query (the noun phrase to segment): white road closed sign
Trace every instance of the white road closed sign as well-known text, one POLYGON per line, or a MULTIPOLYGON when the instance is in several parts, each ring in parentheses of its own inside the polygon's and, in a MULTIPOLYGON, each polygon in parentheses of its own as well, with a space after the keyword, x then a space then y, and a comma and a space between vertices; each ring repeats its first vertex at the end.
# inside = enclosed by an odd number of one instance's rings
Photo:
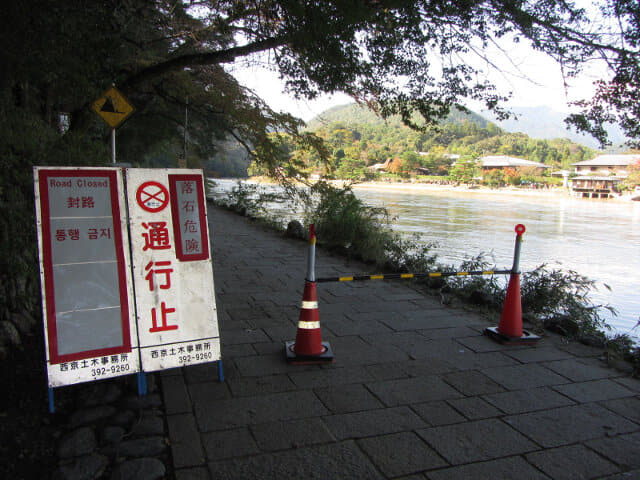
POLYGON ((87 168, 36 168, 34 174, 42 289, 47 368, 49 386, 54 387, 139 372, 139 358, 129 254, 129 241, 126 222, 123 180, 121 170, 114 168, 91 169, 87 168))

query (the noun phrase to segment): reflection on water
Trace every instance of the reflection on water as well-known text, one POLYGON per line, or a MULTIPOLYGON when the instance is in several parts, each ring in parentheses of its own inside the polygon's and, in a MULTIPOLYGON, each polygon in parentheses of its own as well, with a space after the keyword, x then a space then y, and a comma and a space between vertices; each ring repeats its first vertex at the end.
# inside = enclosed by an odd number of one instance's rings
MULTIPOLYGON (((576 199, 561 195, 552 195, 548 197, 507 195, 476 192, 460 192, 425 190, 418 193, 386 190, 371 190, 359 187, 354 192, 367 203, 376 206, 385 206, 395 220, 393 227, 403 233, 421 233, 426 241, 437 243, 436 252, 441 263, 458 265, 465 259, 483 252, 492 254, 497 267, 509 269, 512 265, 516 223, 523 223, 526 227, 521 257, 521 267, 524 272, 544 263, 567 270, 573 270, 598 282, 600 289, 592 295, 595 302, 614 306, 619 312, 618 317, 607 317, 608 323, 621 332, 628 332, 640 318, 640 297, 637 290, 640 285, 640 202, 625 203, 603 200, 576 199), (610 285, 612 292, 608 291, 602 284, 610 285)), ((220 182, 221 188, 230 190, 234 182, 220 182)))

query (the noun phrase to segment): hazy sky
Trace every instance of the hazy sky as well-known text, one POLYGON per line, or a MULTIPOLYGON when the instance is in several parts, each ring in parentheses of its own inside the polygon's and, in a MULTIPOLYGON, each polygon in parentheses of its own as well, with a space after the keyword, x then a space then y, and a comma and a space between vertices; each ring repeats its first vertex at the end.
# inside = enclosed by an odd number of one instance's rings
MULTIPOLYGON (((564 89, 560 68, 554 61, 544 54, 535 51, 523 44, 510 44, 508 48, 508 57, 496 48, 489 53, 490 60, 501 68, 502 72, 491 72, 488 77, 498 86, 502 93, 511 91, 513 95, 508 105, 515 106, 548 106, 559 112, 568 112, 567 100, 576 100, 589 97, 593 89, 592 84, 599 74, 597 65, 588 65, 580 78, 570 79, 571 84, 568 90, 564 89)), ((235 66, 233 73, 242 84, 253 90, 275 110, 289 112, 307 121, 330 107, 352 102, 351 98, 345 95, 324 96, 314 101, 297 101, 283 91, 284 85, 275 72, 256 66, 241 68, 235 66)), ((482 67, 482 61, 476 58, 468 60, 478 67, 482 67)), ((471 109, 478 111, 483 109, 482 105, 469 104, 471 109)))

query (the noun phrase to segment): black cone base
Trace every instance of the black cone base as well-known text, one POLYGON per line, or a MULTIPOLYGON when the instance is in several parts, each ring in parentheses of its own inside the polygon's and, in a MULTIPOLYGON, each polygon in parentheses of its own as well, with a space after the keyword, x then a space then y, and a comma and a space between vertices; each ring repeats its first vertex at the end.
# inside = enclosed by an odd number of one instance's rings
POLYGON ((484 333, 491 338, 501 344, 506 345, 535 345, 539 341, 541 337, 537 336, 526 330, 523 330, 523 334, 522 337, 511 337, 503 334, 498 331, 498 327, 489 327, 484 330, 484 333))
POLYGON ((329 343, 323 341, 321 343, 325 350, 321 354, 312 356, 304 355, 297 355, 294 350, 295 341, 287 341, 285 344, 285 353, 286 359, 289 364, 296 365, 328 364, 334 363, 334 359, 333 352, 329 343))

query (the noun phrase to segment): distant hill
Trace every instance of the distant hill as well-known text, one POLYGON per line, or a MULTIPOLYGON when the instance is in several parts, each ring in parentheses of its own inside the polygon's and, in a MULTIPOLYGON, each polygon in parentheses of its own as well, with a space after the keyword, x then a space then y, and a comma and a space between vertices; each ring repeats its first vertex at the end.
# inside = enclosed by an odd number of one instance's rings
MULTIPOLYGON (((341 122, 347 124, 365 124, 373 126, 377 126, 386 124, 390 126, 400 125, 402 122, 400 116, 395 116, 388 119, 386 121, 367 108, 353 103, 333 107, 323 112, 309 121, 306 127, 310 130, 315 130, 321 127, 332 123, 341 122)), ((482 128, 486 127, 488 122, 484 117, 472 112, 468 114, 454 108, 442 123, 462 123, 466 121, 475 123, 482 128)))
MULTIPOLYGON (((568 129, 563 121, 568 114, 556 111, 551 108, 546 106, 540 106, 536 107, 516 107, 510 108, 518 118, 501 121, 497 120, 489 111, 483 113, 501 128, 510 132, 519 132, 527 134, 531 138, 547 139, 564 138, 568 138, 573 141, 595 149, 599 148, 599 143, 591 136, 577 133, 568 129)), ((612 126, 609 130, 609 138, 614 146, 624 144, 625 138, 620 128, 612 126)))
MULTIPOLYGON (((556 111, 546 105, 537 107, 512 107, 512 112, 519 118, 500 121, 495 118, 491 112, 485 112, 481 115, 473 112, 467 114, 454 109, 442 123, 462 123, 466 121, 475 123, 484 129, 489 122, 494 123, 506 132, 523 133, 534 139, 551 139, 566 138, 572 141, 595 149, 599 149, 599 143, 592 137, 569 130, 564 123, 567 114, 556 111)), ((322 126, 337 122, 342 122, 346 124, 358 124, 381 125, 386 122, 366 108, 353 103, 333 107, 325 111, 308 122, 308 130, 315 130, 322 126)), ((625 138, 620 129, 612 126, 609 130, 610 139, 613 144, 613 150, 625 142, 625 138)), ((401 123, 400 117, 392 117, 386 121, 388 125, 393 126, 401 123)))

